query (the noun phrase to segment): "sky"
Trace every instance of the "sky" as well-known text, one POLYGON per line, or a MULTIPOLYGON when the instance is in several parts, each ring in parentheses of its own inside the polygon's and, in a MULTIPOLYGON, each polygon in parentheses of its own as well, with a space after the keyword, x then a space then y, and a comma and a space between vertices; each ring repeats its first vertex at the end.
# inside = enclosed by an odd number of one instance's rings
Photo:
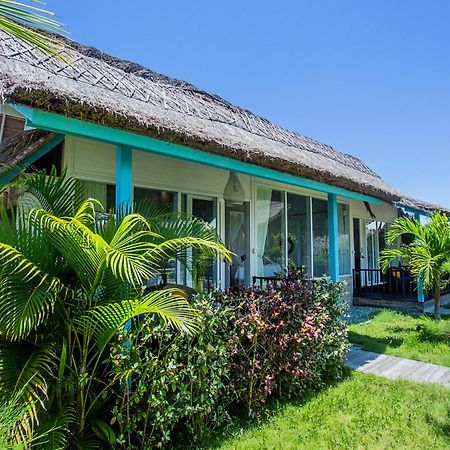
POLYGON ((155 71, 187 81, 268 119, 277 124, 318 140, 361 159, 391 185, 406 195, 450 207, 450 1, 446 0, 257 0, 127 0, 79 0, 75 1, 47 0, 48 8, 56 12, 74 40, 97 47, 107 53, 139 63, 155 71))

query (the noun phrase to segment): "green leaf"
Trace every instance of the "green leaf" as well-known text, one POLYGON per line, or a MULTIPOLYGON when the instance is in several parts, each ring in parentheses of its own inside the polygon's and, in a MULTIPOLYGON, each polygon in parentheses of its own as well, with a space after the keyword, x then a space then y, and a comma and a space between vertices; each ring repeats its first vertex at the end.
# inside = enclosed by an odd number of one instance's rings
POLYGON ((83 316, 77 320, 78 325, 84 333, 94 336, 100 350, 103 350, 117 331, 124 326, 127 321, 141 314, 157 314, 167 323, 184 332, 189 333, 194 332, 196 327, 195 312, 190 306, 186 299, 186 295, 182 290, 171 288, 173 289, 164 289, 155 291, 134 300, 128 300, 116 301, 103 305, 99 305, 92 308, 83 316))

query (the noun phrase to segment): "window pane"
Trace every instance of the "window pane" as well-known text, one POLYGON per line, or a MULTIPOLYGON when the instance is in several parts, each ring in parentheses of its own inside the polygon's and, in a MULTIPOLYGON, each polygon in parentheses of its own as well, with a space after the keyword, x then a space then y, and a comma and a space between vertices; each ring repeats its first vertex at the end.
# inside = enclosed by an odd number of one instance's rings
POLYGON ((306 273, 311 274, 311 224, 310 217, 309 198, 303 196, 287 193, 287 209, 288 231, 288 243, 287 247, 289 264, 293 264, 298 267, 302 267, 306 273))
MULTIPOLYGON (((134 203, 137 204, 143 200, 148 200, 154 204, 166 207, 170 211, 174 209, 174 199, 175 197, 173 192, 163 191, 151 189, 135 187, 134 190, 134 203)), ((176 275, 176 261, 173 259, 169 259, 162 262, 160 269, 160 274, 155 279, 151 280, 149 284, 153 285, 157 285, 161 283, 176 283, 177 278, 176 275)))
POLYGON ((319 199, 312 199, 313 217, 313 273, 314 277, 321 277, 329 272, 329 259, 328 252, 329 254, 328 233, 328 219, 327 202, 319 199))
POLYGON ((264 187, 258 187, 257 194, 256 214, 257 234, 257 252, 258 276, 272 276, 284 270, 284 235, 283 231, 284 227, 284 203, 283 199, 284 195, 279 191, 264 187))
POLYGON ((227 265, 227 286, 234 287, 245 285, 248 275, 248 266, 249 262, 248 253, 248 234, 247 230, 248 222, 248 202, 241 205, 226 205, 225 210, 225 226, 226 244, 227 248, 233 252, 231 264, 227 265))
POLYGON ((341 275, 347 275, 351 273, 351 264, 350 241, 350 225, 349 206, 342 204, 338 204, 338 230, 339 236, 338 240, 339 244, 339 270, 341 275))
MULTIPOLYGON (((193 285, 196 290, 205 290, 209 292, 217 283, 217 262, 210 259, 205 260, 202 253, 193 249, 192 254, 194 263, 192 272, 193 285)), ((202 219, 211 225, 215 228, 217 227, 216 210, 215 201, 211 199, 192 198, 192 214, 197 217, 202 219)))
POLYGON ((174 200, 174 192, 156 190, 136 187, 134 190, 134 202, 138 203, 143 200, 148 200, 162 206, 167 206, 168 210, 173 210, 174 200))

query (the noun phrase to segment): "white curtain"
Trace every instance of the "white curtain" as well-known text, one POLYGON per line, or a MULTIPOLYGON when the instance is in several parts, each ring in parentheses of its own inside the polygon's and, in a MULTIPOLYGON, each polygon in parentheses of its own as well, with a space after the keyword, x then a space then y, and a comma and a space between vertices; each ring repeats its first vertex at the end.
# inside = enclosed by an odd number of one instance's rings
POLYGON ((257 265, 257 274, 260 276, 264 276, 264 264, 263 260, 268 229, 271 207, 272 189, 268 188, 258 187, 257 192, 256 215, 257 232, 256 243, 257 265))

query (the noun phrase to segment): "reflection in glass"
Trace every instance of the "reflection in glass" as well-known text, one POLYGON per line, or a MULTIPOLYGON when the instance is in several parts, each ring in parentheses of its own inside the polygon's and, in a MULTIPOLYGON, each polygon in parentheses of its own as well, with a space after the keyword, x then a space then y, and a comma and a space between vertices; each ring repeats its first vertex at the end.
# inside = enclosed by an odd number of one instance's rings
POLYGON ((230 287, 236 287, 246 284, 246 276, 248 261, 247 250, 248 246, 247 235, 247 203, 240 205, 226 205, 226 222, 225 226, 226 234, 226 244, 228 249, 233 253, 232 257, 232 262, 228 265, 227 284, 230 287))
POLYGON ((284 203, 283 199, 284 195, 280 192, 266 187, 258 187, 257 191, 256 214, 257 236, 256 242, 257 266, 259 276, 272 276, 284 271, 284 256, 285 252, 284 229, 284 203))
MULTIPOLYGON (((209 258, 205 258, 203 252, 197 252, 193 249, 192 256, 193 262, 192 275, 193 287, 198 291, 204 290, 209 291, 214 288, 217 279, 216 274, 217 263, 209 258)), ((192 198, 192 215, 202 219, 217 229, 216 209, 214 200, 212 199, 192 198)))
POLYGON ((312 200, 313 222, 313 273, 314 277, 320 277, 328 273, 329 269, 329 253, 328 230, 328 216, 327 201, 313 198, 312 200))
POLYGON ((351 263, 350 230, 350 223, 349 206, 342 204, 338 204, 338 238, 339 260, 339 269, 340 275, 347 275, 351 273, 351 263))
POLYGON ((287 208, 288 238, 287 247, 289 267, 292 265, 299 268, 302 267, 305 273, 311 274, 311 226, 309 202, 309 198, 304 196, 288 193, 287 196, 287 208))

